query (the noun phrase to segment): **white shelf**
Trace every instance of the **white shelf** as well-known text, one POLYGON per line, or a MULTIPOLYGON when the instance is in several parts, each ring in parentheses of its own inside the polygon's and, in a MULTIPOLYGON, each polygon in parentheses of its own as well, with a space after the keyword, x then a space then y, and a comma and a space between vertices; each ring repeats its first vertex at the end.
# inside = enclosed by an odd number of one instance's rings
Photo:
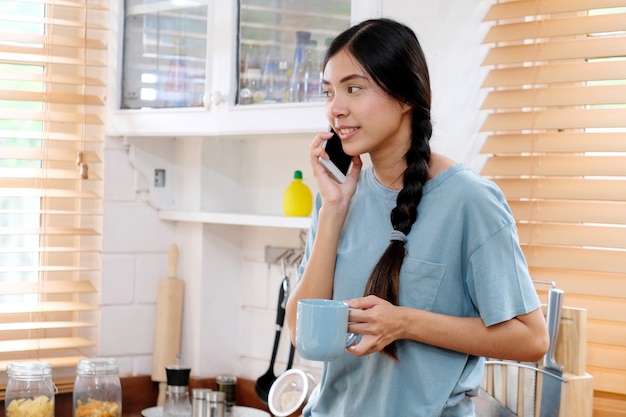
POLYGON ((160 219, 169 221, 188 222, 248 226, 256 226, 271 227, 288 228, 307 229, 310 227, 311 217, 299 217, 277 216, 246 214, 223 213, 211 212, 166 211, 160 211, 159 215, 160 219))

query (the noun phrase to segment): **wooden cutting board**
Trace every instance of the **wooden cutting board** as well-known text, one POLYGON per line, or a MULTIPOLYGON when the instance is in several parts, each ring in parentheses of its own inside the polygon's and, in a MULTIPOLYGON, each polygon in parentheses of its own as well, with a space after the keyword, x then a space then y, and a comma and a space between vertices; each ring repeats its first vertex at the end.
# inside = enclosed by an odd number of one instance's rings
POLYGON ((159 394, 157 405, 163 405, 167 380, 166 376, 165 367, 177 363, 177 357, 180 353, 181 344, 184 289, 184 281, 177 278, 178 256, 178 245, 172 244, 169 250, 169 264, 167 277, 159 280, 156 310, 155 331, 153 353, 152 380, 159 383, 159 394))

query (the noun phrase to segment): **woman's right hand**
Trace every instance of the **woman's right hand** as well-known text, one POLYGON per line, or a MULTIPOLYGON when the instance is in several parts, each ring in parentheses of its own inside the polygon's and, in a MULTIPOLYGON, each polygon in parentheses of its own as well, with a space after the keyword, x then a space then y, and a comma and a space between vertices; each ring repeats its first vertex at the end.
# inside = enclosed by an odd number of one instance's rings
POLYGON ((362 165, 362 161, 359 155, 352 157, 352 164, 343 184, 338 183, 323 165, 319 161, 318 157, 328 158, 328 155, 322 146, 324 141, 332 137, 332 132, 322 132, 315 137, 310 146, 310 161, 320 194, 325 205, 343 205, 347 208, 351 198, 355 191, 362 165))

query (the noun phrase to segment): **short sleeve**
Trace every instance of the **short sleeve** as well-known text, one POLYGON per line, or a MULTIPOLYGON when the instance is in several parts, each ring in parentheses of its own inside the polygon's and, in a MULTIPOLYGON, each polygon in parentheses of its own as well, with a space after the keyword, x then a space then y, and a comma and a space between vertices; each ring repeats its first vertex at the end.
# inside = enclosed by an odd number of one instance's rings
POLYGON ((526 261, 520 246, 514 223, 510 223, 501 228, 472 253, 469 259, 467 282, 470 295, 484 323, 488 326, 506 321, 516 316, 528 313, 540 307, 540 302, 529 273, 526 261))

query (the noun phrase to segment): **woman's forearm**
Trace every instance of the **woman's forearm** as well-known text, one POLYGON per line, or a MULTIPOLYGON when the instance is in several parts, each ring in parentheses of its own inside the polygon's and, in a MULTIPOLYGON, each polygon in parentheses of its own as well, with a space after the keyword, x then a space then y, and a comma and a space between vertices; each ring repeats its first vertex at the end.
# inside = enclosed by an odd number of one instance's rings
POLYGON ((406 324, 404 338, 412 339, 433 345, 473 355, 503 359, 534 362, 540 359, 546 351, 549 341, 546 337, 545 322, 541 309, 515 317, 511 320, 487 327, 480 318, 456 317, 416 310, 405 309, 403 316, 406 324))

